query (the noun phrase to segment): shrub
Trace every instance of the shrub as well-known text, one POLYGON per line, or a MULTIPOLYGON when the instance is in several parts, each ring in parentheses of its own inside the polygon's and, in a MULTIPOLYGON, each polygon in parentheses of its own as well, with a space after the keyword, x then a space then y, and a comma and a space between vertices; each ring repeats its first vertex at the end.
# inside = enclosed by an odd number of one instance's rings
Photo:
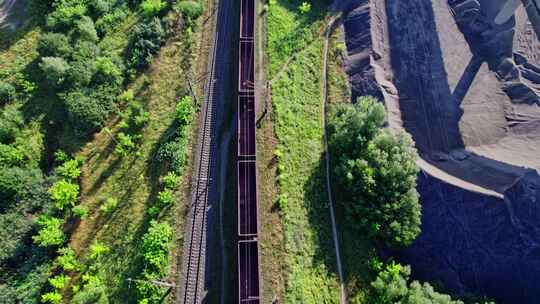
POLYGON ((107 83, 112 84, 115 86, 119 86, 123 83, 122 71, 113 61, 110 57, 98 57, 95 62, 96 72, 96 81, 102 83, 107 83))
POLYGON ((65 161, 62 165, 56 168, 56 170, 57 174, 67 179, 76 179, 80 176, 81 172, 80 167, 82 164, 77 160, 73 159, 71 160, 65 161))
POLYGON ((38 50, 39 54, 43 57, 67 57, 71 53, 72 49, 70 43, 69 38, 63 34, 50 32, 41 35, 38 45, 38 50))
POLYGON ((165 8, 166 4, 167 3, 162 0, 144 0, 141 4, 141 8, 143 12, 146 16, 153 16, 157 14, 163 10, 165 8))
POLYGON ((169 206, 173 201, 173 193, 171 190, 167 189, 164 190, 159 192, 157 198, 158 196, 158 202, 160 207, 162 207, 169 206))
POLYGON ((3 214, 0 213, 0 245, 0 264, 3 264, 4 261, 28 250, 27 246, 23 245, 28 233, 29 233, 32 228, 32 220, 19 212, 14 211, 3 214))
POLYGON ((165 38, 165 32, 158 18, 153 18, 150 22, 137 25, 134 30, 134 34, 131 40, 128 55, 128 59, 130 66, 138 70, 141 70, 145 68, 151 63, 153 56, 159 49, 163 43, 165 38))
POLYGON ((65 247, 58 250, 58 254, 59 254, 56 260, 56 262, 63 270, 67 271, 71 271, 78 270, 80 266, 77 261, 76 258, 75 253, 73 249, 69 247, 65 247))
POLYGON ((169 172, 163 179, 163 181, 165 189, 173 189, 178 185, 180 181, 180 177, 173 172, 169 172))
POLYGON ((93 260, 97 260, 98 259, 109 252, 110 252, 110 248, 107 246, 96 241, 90 246, 90 249, 89 258, 93 260))
POLYGON ((24 120, 21 112, 17 108, 9 106, 6 106, 0 113, 0 142, 7 144, 13 142, 18 135, 19 135, 20 131, 24 124, 24 120))
POLYGON ((336 158, 335 169, 338 185, 344 194, 345 208, 350 223, 357 229, 364 231, 368 229, 373 237, 384 240, 388 245, 408 245, 420 234, 421 209, 416 191, 416 178, 418 171, 416 164, 417 155, 411 138, 404 132, 392 133, 388 130, 380 130, 384 122, 384 109, 382 105, 372 98, 363 98, 355 105, 343 105, 332 109, 330 130, 330 145, 336 158))
POLYGON ((24 155, 24 154, 21 150, 17 148, 12 146, 6 145, 0 143, 0 166, 8 166, 10 167, 15 166, 19 166, 23 165, 24 155))
POLYGON ((93 20, 89 17, 84 15, 81 19, 76 22, 76 32, 78 39, 87 41, 96 42, 99 40, 95 27, 93 20))
POLYGON ((64 223, 61 219, 43 215, 38 218, 37 224, 40 228, 39 229, 38 234, 32 237, 33 241, 42 247, 46 247, 55 245, 57 246, 63 244, 65 240, 65 236, 62 227, 64 223))
POLYGON ((14 99, 16 94, 16 91, 14 86, 10 84, 3 81, 0 81, 0 104, 6 103, 14 99))
POLYGON ((102 127, 110 112, 112 107, 106 100, 101 100, 93 90, 76 90, 63 95, 63 101, 68 111, 68 117, 70 121, 79 133, 86 134, 99 130, 102 127))
POLYGON ((134 136, 120 132, 117 137, 118 141, 114 151, 115 154, 121 157, 125 156, 135 148, 135 140, 134 136))
POLYGON ((61 180, 53 184, 53 185, 49 190, 51 197, 55 204, 58 209, 63 210, 67 206, 73 206, 78 199, 79 191, 79 186, 70 182, 63 180, 61 180))
POLYGON ((178 103, 176 107, 176 118, 177 120, 182 126, 190 124, 193 118, 193 114, 194 110, 193 103, 191 96, 184 96, 178 103))
POLYGON ((118 205, 118 200, 115 198, 111 198, 113 197, 109 198, 100 206, 100 210, 106 214, 108 214, 112 212, 118 205))
POLYGON ((421 284, 417 281, 414 281, 409 284, 410 266, 403 266, 393 262, 386 265, 384 269, 379 273, 376 279, 371 285, 374 291, 373 298, 373 303, 384 304, 402 303, 405 304, 428 303, 447 304, 464 304, 460 301, 453 301, 450 296, 436 292, 432 286, 427 283, 421 284))
POLYGON ((41 171, 38 169, 31 168, 25 169, 18 167, 0 167, 0 200, 2 208, 7 207, 8 203, 13 202, 17 198, 22 198, 26 196, 32 188, 43 181, 43 177, 41 171))
POLYGON ((72 59, 75 61, 80 61, 84 62, 86 61, 90 62, 94 62, 96 58, 100 56, 101 52, 100 48, 94 42, 90 41, 80 40, 75 44, 72 55, 72 59))
POLYGON ((306 14, 310 12, 311 10, 311 4, 307 2, 301 2, 303 3, 299 6, 298 10, 299 8, 299 10, 302 14, 306 14))
POLYGON ((62 58, 58 57, 43 57, 39 66, 43 71, 45 76, 49 83, 55 86, 62 84, 65 78, 70 67, 68 63, 62 58))
POLYGON ((41 300, 43 303, 47 303, 58 304, 62 302, 62 295, 59 293, 55 291, 51 292, 48 292, 44 294, 41 296, 41 300))
POLYGON ((76 21, 87 13, 87 8, 84 0, 66 0, 64 1, 55 1, 53 5, 54 11, 49 14, 46 21, 47 27, 61 31, 65 31, 73 26, 76 21))
POLYGON ((173 231, 169 224, 165 223, 160 223, 154 220, 151 220, 149 229, 143 237, 143 243, 142 250, 143 258, 145 262, 147 271, 150 272, 162 273, 167 265, 168 259, 168 251, 171 240, 172 242, 173 231))
POLYGON ((84 59, 71 62, 70 67, 67 74, 67 80, 70 86, 76 88, 81 88, 85 87, 89 85, 95 73, 96 69, 95 62, 90 59, 84 59))
POLYGON ((64 288, 68 282, 70 278, 64 275, 64 274, 60 274, 56 276, 51 278, 48 280, 50 285, 54 288, 58 290, 60 290, 64 288))
POLYGON ((182 15, 190 20, 194 20, 198 18, 203 14, 204 8, 202 4, 202 3, 195 1, 180 1, 175 5, 174 9, 178 12, 182 14, 182 15))
POLYGON ((89 214, 88 208, 87 208, 83 206, 75 206, 72 210, 74 214, 80 218, 81 219, 86 219, 88 216, 88 212, 89 214))
POLYGON ((84 284, 82 290, 76 293, 73 298, 73 304, 108 304, 109 302, 107 296, 107 289, 103 282, 99 278, 95 276, 84 275, 83 278, 84 284))

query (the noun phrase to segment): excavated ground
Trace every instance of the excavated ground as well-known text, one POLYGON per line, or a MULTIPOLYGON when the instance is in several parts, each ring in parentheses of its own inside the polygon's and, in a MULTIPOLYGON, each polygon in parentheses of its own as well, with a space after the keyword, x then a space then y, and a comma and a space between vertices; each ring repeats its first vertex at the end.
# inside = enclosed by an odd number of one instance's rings
POLYGON ((384 99, 388 112, 389 127, 403 128, 412 135, 421 156, 419 163, 422 169, 418 189, 423 207, 423 233, 411 247, 396 253, 404 262, 412 265, 414 277, 422 280, 440 281, 458 296, 472 293, 488 295, 503 303, 536 303, 540 295, 540 211, 536 202, 540 202, 540 178, 537 173, 540 168, 540 44, 529 20, 534 10, 520 7, 513 18, 504 24, 496 25, 491 21, 503 4, 504 0, 353 0, 345 11, 345 28, 349 58, 347 68, 355 96, 370 94, 384 99))

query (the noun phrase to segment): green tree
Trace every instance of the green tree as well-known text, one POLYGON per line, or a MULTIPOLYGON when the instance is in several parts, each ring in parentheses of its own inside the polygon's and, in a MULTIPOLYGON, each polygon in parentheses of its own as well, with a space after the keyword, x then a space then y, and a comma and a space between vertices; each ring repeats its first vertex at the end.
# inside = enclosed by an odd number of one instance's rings
POLYGON ((350 222, 355 228, 363 231, 368 230, 372 236, 383 240, 389 245, 408 245, 420 234, 421 210, 416 189, 416 178, 418 171, 416 164, 417 154, 410 136, 403 132, 393 132, 388 129, 381 129, 384 122, 384 109, 382 105, 372 98, 361 98, 356 105, 344 105, 334 108, 331 114, 330 135, 330 145, 332 149, 332 155, 336 157, 335 169, 338 185, 343 191, 346 204, 345 209, 350 222))
POLYGON ((65 78, 70 67, 68 63, 62 58, 58 57, 43 57, 39 66, 44 73, 46 78, 52 85, 56 86, 62 84, 65 78))
POLYGON ((130 43, 129 51, 129 62, 130 66, 138 70, 141 70, 145 68, 151 63, 153 56, 159 49, 163 43, 165 38, 165 31, 159 19, 154 17, 150 22, 141 24, 135 27, 133 36, 130 43))
POLYGON ((83 16, 82 18, 77 21, 76 22, 76 32, 79 39, 87 41, 96 42, 99 40, 95 27, 93 20, 89 17, 87 16, 83 16))
POLYGON ((75 253, 73 249, 69 247, 65 247, 58 250, 58 257, 56 258, 56 262, 63 270, 68 271, 73 271, 78 270, 80 266, 77 261, 76 258, 75 253))
POLYGON ((9 145, 1 144, 0 142, 0 166, 20 166, 25 164, 23 164, 24 158, 24 153, 19 149, 15 147, 9 145))
POLYGON ((202 3, 195 1, 179 1, 174 7, 175 11, 179 12, 180 13, 186 18, 191 21, 195 20, 201 16, 203 14, 204 10, 202 3))
POLYGON ((194 109, 193 104, 193 102, 191 96, 185 96, 181 98, 176 107, 176 118, 178 122, 182 125, 187 125, 191 123, 193 116, 194 109))
POLYGON ((141 4, 141 8, 143 12, 146 16, 153 16, 159 13, 165 8, 166 4, 167 3, 162 0, 144 0, 141 4))
POLYGON ((10 106, 6 106, 0 113, 0 142, 6 144, 12 143, 15 139, 20 133, 20 129, 24 126, 24 119, 21 112, 17 108, 10 106))
POLYGON ((3 104, 8 102, 14 99, 16 94, 16 90, 14 86, 6 82, 2 81, 0 81, 0 104, 3 104))
POLYGON ((62 227, 64 223, 61 219, 45 215, 43 215, 38 218, 37 223, 39 227, 38 234, 32 237, 33 241, 41 247, 56 246, 63 244, 65 240, 65 236, 62 227))
POLYGON ((69 39, 66 35, 59 33, 48 32, 41 35, 38 45, 38 51, 41 56, 46 57, 61 57, 65 58, 70 54, 72 50, 69 39))
POLYGON ((58 304, 62 302, 62 295, 59 293, 55 291, 51 292, 48 292, 44 294, 41 296, 41 300, 43 303, 47 303, 58 304))
POLYGON ((79 185, 63 180, 61 180, 53 184, 53 185, 49 190, 51 197, 55 204, 58 209, 63 210, 66 206, 71 207, 74 205, 78 198, 79 192, 79 185))

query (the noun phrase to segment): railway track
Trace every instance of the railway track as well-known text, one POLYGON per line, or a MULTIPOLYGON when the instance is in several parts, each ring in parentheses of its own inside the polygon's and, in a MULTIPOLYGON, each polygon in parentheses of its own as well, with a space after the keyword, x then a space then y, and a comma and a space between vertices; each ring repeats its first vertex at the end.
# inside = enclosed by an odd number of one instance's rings
POLYGON ((220 35, 225 29, 218 30, 222 24, 228 17, 228 6, 223 4, 231 0, 216 0, 217 11, 214 17, 213 41, 209 57, 208 73, 205 85, 205 96, 202 104, 197 147, 195 158, 195 168, 191 182, 191 197, 186 226, 180 283, 177 290, 177 303, 196 304, 203 302, 202 296, 205 289, 207 234, 208 215, 212 200, 215 199, 214 187, 216 158, 216 133, 217 105, 221 98, 220 91, 222 89, 220 81, 221 75, 220 71, 225 63, 224 55, 218 51, 225 38, 220 35))

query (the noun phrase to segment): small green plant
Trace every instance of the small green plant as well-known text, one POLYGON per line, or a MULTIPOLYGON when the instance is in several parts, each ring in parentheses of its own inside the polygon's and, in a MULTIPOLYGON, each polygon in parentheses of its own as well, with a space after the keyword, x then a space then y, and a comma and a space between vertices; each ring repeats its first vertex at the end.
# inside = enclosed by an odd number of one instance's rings
POLYGON ((203 6, 200 2, 194 1, 180 1, 174 6, 174 10, 180 13, 186 18, 190 21, 196 20, 198 18, 202 15, 204 11, 204 7, 203 6))
POLYGON ((134 136, 120 132, 117 137, 118 141, 114 151, 116 155, 120 156, 121 157, 127 156, 129 152, 131 152, 135 147, 135 140, 138 136, 134 136))
POLYGON ((100 207, 100 209, 103 213, 107 214, 110 214, 118 205, 118 201, 116 198, 110 197, 112 198, 108 198, 100 207))
POLYGON ((78 206, 73 207, 72 212, 82 220, 88 218, 88 214, 89 214, 88 208, 87 208, 83 206, 78 205, 78 206))
POLYGON ((165 189, 173 189, 178 185, 180 181, 180 177, 173 172, 169 172, 163 179, 163 181, 165 189))
POLYGON ((54 152, 54 157, 55 161, 59 163, 63 163, 69 160, 69 156, 63 151, 61 150, 56 150, 58 151, 54 152))
POLYGON ((131 89, 129 89, 125 91, 119 96, 119 100, 123 103, 130 103, 134 101, 135 100, 135 96, 133 90, 131 89))
POLYGON ((185 96, 181 98, 176 107, 176 117, 178 121, 181 125, 187 125, 191 122, 194 110, 193 103, 191 96, 185 96))
POLYGON ((40 228, 39 229, 38 234, 32 237, 33 241, 42 247, 46 247, 56 245, 60 245, 64 243, 65 239, 65 235, 63 231, 62 227, 64 223, 61 219, 45 215, 43 215, 38 218, 37 223, 40 228))
POLYGON ((90 247, 89 258, 93 260, 96 260, 109 252, 110 252, 110 248, 107 246, 97 241, 95 241, 90 247))
POLYGON ((310 12, 311 10, 311 4, 307 2, 301 2, 303 3, 299 6, 298 10, 299 8, 299 10, 302 14, 306 14, 310 12))
POLYGON ((56 258, 56 262, 63 270, 68 271, 73 271, 79 269, 80 265, 78 263, 76 259, 75 253, 73 249, 69 247, 65 247, 58 250, 58 257, 56 258))
POLYGON ((49 193, 57 208, 63 210, 67 206, 73 206, 78 199, 79 191, 79 186, 70 182, 64 180, 60 180, 52 185, 53 186, 49 189, 49 193))
POLYGON ((64 275, 64 274, 60 274, 56 276, 51 278, 48 280, 50 285, 57 290, 60 290, 64 288, 70 279, 70 278, 64 275))
POLYGON ((159 206, 164 207, 171 205, 173 201, 173 193, 171 190, 167 189, 164 190, 159 192, 158 195, 158 200, 159 206))
POLYGON ((65 161, 61 166, 56 169, 56 172, 61 176, 67 179, 76 179, 80 176, 81 172, 80 168, 81 164, 78 160, 73 159, 71 160, 65 161))
POLYGON ((153 16, 157 14, 165 8, 166 4, 167 3, 162 0, 144 0, 141 4, 141 8, 143 12, 146 16, 153 16))
POLYGON ((41 300, 43 303, 47 303, 58 304, 62 302, 62 295, 59 293, 55 291, 51 292, 48 292, 44 294, 41 296, 41 300))

